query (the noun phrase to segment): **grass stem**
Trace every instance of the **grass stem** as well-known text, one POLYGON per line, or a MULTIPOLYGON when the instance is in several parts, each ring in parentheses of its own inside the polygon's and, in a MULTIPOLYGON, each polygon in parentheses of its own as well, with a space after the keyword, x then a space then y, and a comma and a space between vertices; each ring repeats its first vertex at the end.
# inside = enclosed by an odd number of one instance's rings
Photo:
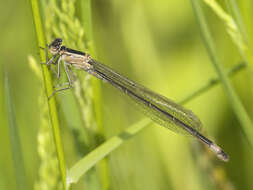
MULTIPOLYGON (((66 184, 66 169, 64 156, 61 138, 60 131, 59 121, 58 116, 55 97, 51 97, 48 101, 49 114, 53 130, 53 134, 55 142, 57 154, 58 158, 62 181, 64 190, 67 189, 66 184)), ((41 17, 40 13, 38 0, 30 0, 30 2, 32 9, 34 23, 37 37, 38 47, 46 47, 45 38, 41 17)), ((43 76, 45 90, 46 92, 46 96, 49 97, 53 92, 53 88, 51 76, 49 71, 46 65, 42 64, 43 76)), ((45 52, 44 50, 40 48, 40 59, 42 63, 45 63, 46 61, 46 57, 45 52)))

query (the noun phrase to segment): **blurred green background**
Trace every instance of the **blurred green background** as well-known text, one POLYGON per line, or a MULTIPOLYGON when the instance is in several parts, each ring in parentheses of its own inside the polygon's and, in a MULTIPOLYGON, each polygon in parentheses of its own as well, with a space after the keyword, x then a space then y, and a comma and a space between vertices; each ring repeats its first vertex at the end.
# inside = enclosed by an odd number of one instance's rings
MULTIPOLYGON (((92 15, 94 46, 96 50, 97 59, 129 78, 177 102, 181 100, 200 86, 207 82, 216 75, 213 67, 210 63, 190 1, 180 0, 176 1, 162 0, 153 1, 135 0, 124 1, 120 0, 93 0, 92 5, 92 15)), ((160 126, 153 124, 110 154, 108 160, 108 176, 110 183, 110 189, 144 189, 149 190, 172 189, 253 189, 253 152, 243 133, 227 99, 222 86, 218 85, 202 94, 185 105, 185 107, 192 110, 201 120, 203 124, 203 132, 223 148, 229 155, 231 159, 227 164, 218 160, 195 139, 176 134, 160 126)), ((39 63, 39 49, 37 43, 31 9, 29 1, 5 1, 1 0, 0 33, 1 38, 0 55, 0 102, 1 106, 0 115, 0 141, 1 145, 0 162, 0 189, 18 189, 15 180, 15 169, 13 165, 13 152, 11 148, 10 133, 8 129, 4 94, 4 76, 7 69, 12 100, 15 111, 24 163, 28 189, 34 189, 34 185, 39 176, 40 159, 38 155, 38 134, 42 109, 39 102, 42 84, 28 65, 28 55, 33 55, 39 63)), ((102 83, 102 109, 104 132, 106 138, 112 137, 144 117, 141 113, 136 110, 123 95, 108 84, 102 83)), ((225 67, 230 68, 242 61, 237 49, 227 33, 223 23, 210 8, 203 3, 203 9, 212 32, 218 56, 225 67)), ((68 117, 60 115, 65 154, 68 168, 72 166, 78 159, 75 153, 75 144, 73 135, 69 129, 69 125, 78 125, 76 114, 78 110, 66 104, 68 117)), ((232 80, 235 89, 252 120, 253 107, 251 90, 252 84, 248 71, 244 70, 235 75, 232 80)), ((253 37, 252 32, 253 4, 250 0, 237 1, 251 44, 253 37)), ((64 106, 63 101, 58 100, 59 113, 66 112, 62 110, 64 106)), ((93 184, 100 183, 95 181, 86 189, 103 189, 93 184)), ((75 2, 77 15, 83 10, 75 2)), ((82 184, 76 184, 72 189, 83 189, 82 184)), ((218 1, 226 9, 224 1, 218 1)), ((66 96, 71 96, 71 92, 65 92, 66 96)), ((42 15, 47 14, 41 9, 42 15)), ((60 94, 59 99, 65 98, 60 94)))

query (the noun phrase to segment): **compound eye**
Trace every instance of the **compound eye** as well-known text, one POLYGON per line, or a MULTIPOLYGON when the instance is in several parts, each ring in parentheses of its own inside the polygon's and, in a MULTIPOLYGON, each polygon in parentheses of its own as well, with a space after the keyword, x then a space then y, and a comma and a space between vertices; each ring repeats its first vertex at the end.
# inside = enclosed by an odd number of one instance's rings
POLYGON ((61 44, 62 43, 62 39, 61 38, 57 38, 53 41, 56 43, 61 44))
POLYGON ((61 48, 62 43, 62 39, 61 38, 57 38, 49 45, 49 49, 52 54, 57 54, 58 52, 61 48))
POLYGON ((58 38, 56 38, 49 46, 50 48, 59 49, 60 49, 60 47, 62 43, 62 39, 58 38))

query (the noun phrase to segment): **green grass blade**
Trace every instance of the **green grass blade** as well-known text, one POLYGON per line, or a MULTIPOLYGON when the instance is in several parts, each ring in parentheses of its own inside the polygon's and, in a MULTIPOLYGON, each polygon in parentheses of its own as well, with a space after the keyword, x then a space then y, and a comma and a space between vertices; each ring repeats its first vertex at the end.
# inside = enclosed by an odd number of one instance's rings
MULTIPOLYGON (((83 175, 92 167, 98 163, 96 162, 98 162, 117 148, 127 140, 135 136, 151 123, 152 122, 148 119, 143 119, 125 130, 120 134, 116 136, 109 139, 104 143, 91 152, 89 154, 79 161, 70 169, 69 174, 69 183, 76 183, 80 178, 83 175)), ((211 78, 205 85, 201 86, 192 93, 186 96, 181 102, 179 103, 184 104, 195 98, 200 95, 209 90, 216 85, 221 81, 217 78, 211 78)), ((237 65, 232 68, 227 72, 229 76, 232 76, 240 71, 245 68, 245 63, 242 63, 237 65)))
POLYGON ((225 70, 221 64, 216 54, 215 47, 213 40, 209 31, 209 29, 200 5, 200 2, 197 0, 191 0, 196 17, 200 27, 203 39, 212 63, 224 87, 225 92, 229 100, 229 102, 236 116, 239 121, 247 139, 252 146, 253 148, 253 127, 252 129, 253 124, 252 121, 247 113, 240 100, 232 86, 228 78, 225 73, 225 70))
POLYGON ((99 161, 102 159, 118 147, 127 140, 132 137, 133 137, 139 132, 143 129, 149 124, 151 123, 149 119, 144 119, 130 127, 125 130, 120 134, 111 138, 94 150, 82 159, 75 164, 69 171, 69 183, 76 183, 83 174, 85 173, 99 161))
POLYGON ((5 96, 6 112, 8 120, 8 126, 9 136, 11 144, 12 155, 14 164, 15 174, 17 189, 23 190, 24 189, 28 189, 27 184, 25 169, 25 168, 22 151, 18 128, 16 121, 16 118, 12 99, 10 89, 7 73, 6 72, 5 81, 5 96))
MULTIPOLYGON (((55 98, 53 97, 48 101, 49 113, 51 122, 53 130, 54 139, 55 141, 58 159, 59 161, 59 165, 61 173, 62 181, 64 189, 66 189, 66 170, 65 161, 62 144, 61 139, 59 122, 58 115, 55 98)), ((39 8, 38 0, 30 0, 30 4, 31 4, 34 22, 37 38, 38 44, 38 48, 41 47, 45 47, 45 34, 44 34, 42 22, 40 13, 39 8)), ((48 97, 52 94, 53 90, 52 80, 51 77, 50 73, 46 65, 44 63, 42 66, 43 73, 43 77, 45 88, 47 98, 48 97)), ((46 61, 46 57, 44 49, 40 49, 40 56, 41 62, 45 63, 46 61)))

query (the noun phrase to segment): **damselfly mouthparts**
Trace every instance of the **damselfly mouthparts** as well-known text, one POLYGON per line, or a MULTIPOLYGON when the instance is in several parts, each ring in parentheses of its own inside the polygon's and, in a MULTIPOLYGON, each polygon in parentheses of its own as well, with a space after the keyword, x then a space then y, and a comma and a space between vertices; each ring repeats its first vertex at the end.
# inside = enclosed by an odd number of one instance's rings
POLYGON ((48 65, 52 64, 56 64, 58 69, 57 73, 58 79, 61 73, 60 68, 61 63, 63 62, 68 80, 67 87, 55 90, 53 94, 59 91, 69 89, 73 87, 73 82, 71 78, 72 71, 71 68, 72 66, 76 68, 81 69, 98 78, 109 83, 130 97, 146 115, 159 124, 176 132, 183 132, 184 134, 188 134, 196 138, 206 145, 215 153, 217 157, 224 161, 228 161, 229 159, 228 155, 217 145, 199 132, 201 128, 201 122, 191 111, 186 109, 163 96, 160 95, 150 90, 135 82, 130 80, 116 72, 107 66, 100 63, 95 60, 86 53, 68 48, 62 45, 62 39, 57 38, 48 46, 49 50, 53 56, 46 64, 48 65))

